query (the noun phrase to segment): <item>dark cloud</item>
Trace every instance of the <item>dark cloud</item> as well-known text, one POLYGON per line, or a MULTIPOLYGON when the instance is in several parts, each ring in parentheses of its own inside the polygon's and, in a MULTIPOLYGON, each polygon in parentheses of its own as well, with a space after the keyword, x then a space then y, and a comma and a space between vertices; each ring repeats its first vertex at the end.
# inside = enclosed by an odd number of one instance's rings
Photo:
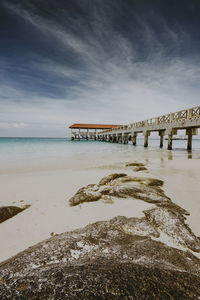
POLYGON ((2 124, 1 128, 5 128, 7 123, 10 130, 13 124, 26 124, 14 128, 30 130, 30 134, 38 135, 38 123, 50 124, 49 131, 57 127, 60 133, 61 124, 77 121, 115 122, 124 123, 132 122, 137 119, 150 117, 154 114, 158 114, 198 104, 200 65, 200 2, 196 0, 85 0, 48 0, 26 0, 20 1, 6 0, 0 2, 0 104, 1 108, 0 117, 2 124), (19 102, 22 107, 17 116, 14 112, 19 102), (148 108, 143 110, 144 104, 148 108))

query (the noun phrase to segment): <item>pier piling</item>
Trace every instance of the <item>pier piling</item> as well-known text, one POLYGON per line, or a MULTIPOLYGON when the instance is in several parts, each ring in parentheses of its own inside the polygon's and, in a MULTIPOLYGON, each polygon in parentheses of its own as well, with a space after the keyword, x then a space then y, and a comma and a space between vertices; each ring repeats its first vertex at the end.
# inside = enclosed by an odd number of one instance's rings
POLYGON ((150 132, 145 131, 143 132, 144 138, 144 147, 148 147, 148 138, 150 134, 150 132))
POLYGON ((172 134, 168 134, 168 150, 172 150, 172 146, 173 136, 172 134))
POLYGON ((132 144, 135 146, 137 142, 137 134, 135 132, 132 137, 132 144))
POLYGON ((186 129, 186 135, 188 136, 187 143, 187 151, 190 152, 192 151, 192 137, 193 135, 197 135, 198 133, 198 132, 197 128, 190 128, 186 129))
POLYGON ((187 151, 190 152, 192 151, 192 131, 193 130, 189 129, 187 134, 188 136, 187 147, 187 151))
POLYGON ((160 138, 160 148, 163 148, 164 136, 165 135, 161 132, 160 134, 159 132, 160 138))

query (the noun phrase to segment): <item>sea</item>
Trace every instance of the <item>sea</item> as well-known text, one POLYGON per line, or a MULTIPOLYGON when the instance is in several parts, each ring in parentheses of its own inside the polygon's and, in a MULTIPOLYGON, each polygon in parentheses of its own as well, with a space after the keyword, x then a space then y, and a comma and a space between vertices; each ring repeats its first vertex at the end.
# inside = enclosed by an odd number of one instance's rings
MULTIPOLYGON (((74 159, 84 157, 84 155, 91 156, 106 154, 122 153, 126 154, 128 152, 139 154, 150 150, 159 153, 167 152, 167 140, 165 140, 163 149, 159 149, 159 139, 149 139, 149 145, 147 149, 143 147, 143 138, 138 138, 136 147, 132 145, 130 141, 128 145, 90 140, 89 141, 83 140, 78 141, 78 140, 71 141, 70 138, 20 138, 6 138, 2 137, 0 140, 0 166, 14 164, 33 162, 42 159, 43 161, 48 160, 48 162, 61 159, 74 159)), ((191 158, 199 158, 200 154, 200 139, 193 139, 193 153, 188 155, 186 148, 187 148, 187 140, 173 140, 173 149, 172 151, 174 156, 181 156, 191 158)))

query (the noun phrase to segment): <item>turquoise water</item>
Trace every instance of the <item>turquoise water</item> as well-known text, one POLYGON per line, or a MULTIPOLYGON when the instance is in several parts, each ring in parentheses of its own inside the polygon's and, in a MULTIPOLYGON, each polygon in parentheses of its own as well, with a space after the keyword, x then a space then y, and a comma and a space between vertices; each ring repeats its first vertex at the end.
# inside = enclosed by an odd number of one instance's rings
MULTIPOLYGON (((93 141, 94 140, 88 141, 83 140, 79 141, 71 141, 70 139, 62 138, 0 138, 0 163, 3 163, 23 160, 23 161, 42 158, 72 158, 78 155, 87 154, 102 154, 118 152, 123 152, 125 153, 130 151, 134 152, 135 151, 140 152, 145 151, 166 151, 167 145, 167 141, 164 141, 164 148, 161 150, 159 148, 159 139, 149 139, 149 145, 148 150, 143 148, 143 139, 137 139, 137 146, 135 147, 130 143, 127 145, 105 142, 93 141)), ((187 148, 187 141, 182 140, 173 141, 173 155, 187 155, 186 146, 187 148)), ((193 139, 193 155, 200 156, 200 139, 193 139)))

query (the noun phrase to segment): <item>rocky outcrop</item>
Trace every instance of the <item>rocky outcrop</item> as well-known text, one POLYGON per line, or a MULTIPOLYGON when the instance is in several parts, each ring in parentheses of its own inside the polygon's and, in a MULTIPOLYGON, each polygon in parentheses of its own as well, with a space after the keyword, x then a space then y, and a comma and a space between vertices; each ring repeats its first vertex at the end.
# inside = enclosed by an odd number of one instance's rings
MULTIPOLYGON (((101 179, 100 183, 96 185, 90 185, 79 190, 69 201, 71 206, 74 206, 84 202, 101 200, 105 202, 114 203, 116 198, 121 200, 132 199, 133 201, 136 199, 153 204, 152 209, 144 211, 146 224, 151 227, 157 236, 164 235, 168 242, 180 247, 186 248, 196 252, 200 252, 200 241, 192 232, 185 222, 186 218, 185 216, 189 214, 187 211, 172 202, 170 198, 166 196, 162 189, 163 181, 157 179, 145 177, 138 177, 128 176, 123 173, 118 174, 112 174, 101 179)), ((144 235, 143 234, 140 230, 140 235, 144 235)))
POLYGON ((106 185, 107 184, 111 182, 113 182, 113 180, 124 177, 127 175, 124 173, 113 173, 115 174, 111 174, 107 176, 102 178, 99 183, 98 186, 106 185))
POLYGON ((142 163, 136 162, 132 162, 134 163, 130 163, 126 164, 126 167, 142 167, 146 166, 142 163))
POLYGON ((0 207, 0 223, 4 222, 5 221, 10 218, 11 218, 22 211, 30 206, 31 205, 27 205, 22 207, 12 206, 4 206, 0 207))
POLYGON ((101 200, 102 196, 106 194, 110 196, 110 201, 112 196, 115 196, 123 198, 132 197, 143 200, 147 202, 158 202, 159 197, 163 202, 164 198, 168 200, 169 198, 165 196, 163 191, 159 188, 164 184, 161 180, 151 178, 127 176, 126 174, 122 173, 115 173, 109 175, 105 177, 100 180, 99 184, 95 185, 96 184, 91 184, 85 187, 79 189, 75 195, 69 200, 70 205, 73 206, 86 202, 101 200))
POLYGON ((93 223, 82 229, 55 236, 23 252, 4 263, 0 267, 0 299, 121 299, 197 299, 200 295, 200 261, 192 254, 168 246, 151 238, 157 236, 157 232, 154 227, 144 219, 117 217, 109 221, 93 223))
POLYGON ((145 167, 141 167, 143 166, 140 167, 136 167, 132 170, 136 172, 142 171, 146 171, 149 170, 145 167))
POLYGON ((75 206, 82 203, 86 202, 90 202, 99 200, 101 197, 101 193, 98 192, 98 189, 96 189, 95 185, 89 185, 87 186, 82 188, 77 191, 77 192, 69 201, 71 205, 71 206, 75 206))
POLYGON ((137 162, 132 162, 134 163, 130 163, 126 164, 126 167, 133 167, 133 171, 137 172, 141 171, 145 171, 148 170, 145 166, 145 164, 137 162))
POLYGON ((174 209, 173 211, 170 207, 157 207, 155 208, 144 211, 147 220, 157 228, 159 229, 159 231, 167 235, 173 243, 177 245, 181 245, 192 250, 196 252, 200 252, 200 244, 199 240, 193 233, 189 227, 185 223, 185 218, 178 212, 174 209))
POLYGON ((123 173, 118 174, 112 174, 104 178, 97 184, 89 185, 79 190, 69 201, 72 206, 86 202, 104 200, 115 201, 116 198, 126 201, 128 199, 144 201, 152 204, 152 207, 144 211, 144 216, 140 218, 130 218, 119 216, 107 221, 98 222, 89 225, 82 229, 57 235, 52 234, 51 238, 28 249, 0 265, 0 299, 146 299, 200 299, 200 260, 194 255, 192 251, 200 252, 200 241, 194 234, 185 222, 188 212, 174 203, 167 197, 162 189, 163 182, 158 179, 128 176, 123 173))

